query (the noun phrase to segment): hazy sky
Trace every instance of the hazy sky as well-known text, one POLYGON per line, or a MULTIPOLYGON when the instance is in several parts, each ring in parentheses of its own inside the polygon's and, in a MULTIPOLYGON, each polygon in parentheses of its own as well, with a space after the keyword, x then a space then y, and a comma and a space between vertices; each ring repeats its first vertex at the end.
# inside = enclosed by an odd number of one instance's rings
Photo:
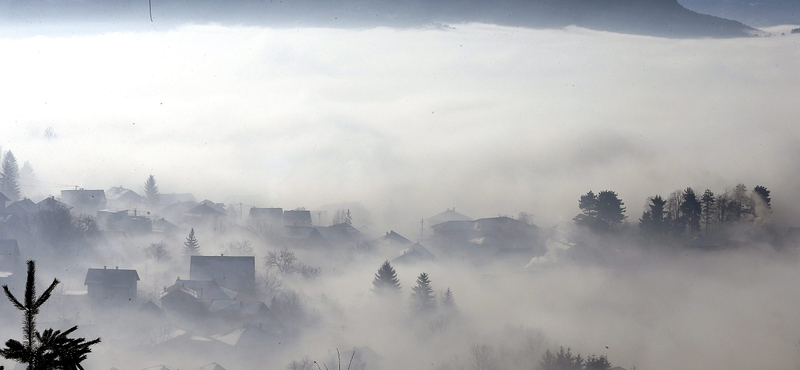
POLYGON ((467 24, 448 29, 280 29, 190 25, 163 30, 156 21, 135 31, 60 36, 0 37, 0 79, 3 91, 1 146, 32 165, 40 179, 52 183, 34 197, 54 193, 68 185, 105 189, 118 185, 140 190, 149 173, 155 175, 163 192, 193 192, 200 199, 265 206, 313 208, 340 201, 360 201, 370 208, 381 224, 397 228, 452 207, 475 218, 529 211, 538 225, 547 226, 576 215, 578 197, 589 190, 616 190, 627 205, 629 218, 638 220, 646 197, 690 186, 719 192, 742 181, 750 188, 758 184, 772 188, 776 214, 795 213, 800 140, 797 61, 800 57, 800 35, 728 40, 675 40, 597 32, 583 29, 538 30, 467 24), (53 126, 58 138, 49 142, 42 136, 46 127, 53 126))

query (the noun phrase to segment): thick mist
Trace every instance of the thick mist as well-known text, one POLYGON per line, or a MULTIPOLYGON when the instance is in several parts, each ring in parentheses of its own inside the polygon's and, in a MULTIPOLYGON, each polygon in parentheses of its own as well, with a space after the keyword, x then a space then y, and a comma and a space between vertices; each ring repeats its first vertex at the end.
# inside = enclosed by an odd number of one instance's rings
MULTIPOLYGON (((69 185, 98 189, 114 184, 139 190, 146 175, 156 174, 163 192, 189 192, 220 202, 310 208, 343 201, 362 201, 386 224, 425 217, 455 205, 467 215, 533 213, 537 224, 550 224, 574 216, 576 196, 590 189, 615 189, 631 211, 641 209, 646 196, 683 187, 722 189, 738 182, 768 185, 778 198, 795 190, 798 129, 789 123, 797 114, 794 65, 798 52, 796 36, 725 40, 673 40, 602 33, 578 29, 540 31, 479 25, 460 25, 448 30, 368 30, 225 28, 214 26, 187 26, 175 29, 60 38, 49 36, 2 40, 2 48, 15 57, 0 61, 8 96, 0 117, 7 123, 1 144, 41 174, 40 197, 69 185), (42 133, 52 126, 58 138, 46 141, 42 133)), ((792 212, 785 198, 774 212, 792 212)))
MULTIPOLYGON (((573 27, 557 30, 536 30, 467 23, 431 29, 280 29, 193 24, 164 30, 156 23, 137 31, 65 36, 0 37, 0 79, 4 91, 0 145, 34 168, 37 180, 22 194, 37 201, 68 188, 104 189, 120 185, 141 193, 146 176, 155 174, 162 193, 193 193, 197 199, 245 206, 322 209, 353 205, 353 225, 375 238, 392 229, 417 242, 421 220, 451 207, 474 218, 530 213, 541 230, 568 223, 578 212, 578 198, 589 190, 614 190, 624 202, 633 230, 648 197, 690 187, 721 192, 739 183, 771 189, 773 220, 781 230, 800 224, 796 197, 800 140, 797 65, 800 35, 788 35, 790 27, 771 28, 771 38, 675 40, 599 32, 573 27)), ((625 258, 576 261, 553 252, 531 263, 480 265, 442 258, 416 265, 395 265, 403 289, 397 301, 382 300, 370 290, 379 265, 402 254, 404 248, 386 248, 363 254, 349 249, 327 254, 297 249, 298 260, 321 269, 319 278, 284 277, 281 288, 294 290, 305 308, 300 336, 246 356, 180 348, 159 353, 154 347, 174 332, 142 315, 138 308, 102 314, 63 294, 48 306, 41 323, 79 323, 81 336, 104 338, 86 362, 93 368, 141 369, 159 364, 189 369, 217 361, 228 369, 281 368, 306 356, 321 363, 353 347, 368 346, 382 358, 366 369, 453 369, 471 366, 470 346, 489 345, 507 369, 534 369, 544 350, 566 346, 584 355, 598 354, 627 369, 797 368, 800 363, 800 322, 795 317, 800 299, 797 255, 757 243, 717 252, 678 249, 647 250, 624 238, 613 249, 625 258), (437 296, 449 287, 454 291, 458 314, 447 318, 415 318, 408 308, 411 289, 421 271, 429 274, 437 296)), ((186 231, 172 236, 111 237, 92 246, 91 254, 60 259, 40 250, 22 256, 40 260, 40 285, 59 277, 63 293, 82 290, 86 268, 116 267, 138 270, 140 299, 155 298, 178 277, 189 277, 189 266, 181 251, 186 231), (144 247, 164 240, 172 258, 162 263, 145 258, 144 247)), ((240 225, 223 231, 197 227, 203 254, 227 253, 226 242, 251 241, 261 298, 266 300, 264 256, 280 248, 240 225)), ((20 338, 17 315, 2 318, 2 338, 20 338)))

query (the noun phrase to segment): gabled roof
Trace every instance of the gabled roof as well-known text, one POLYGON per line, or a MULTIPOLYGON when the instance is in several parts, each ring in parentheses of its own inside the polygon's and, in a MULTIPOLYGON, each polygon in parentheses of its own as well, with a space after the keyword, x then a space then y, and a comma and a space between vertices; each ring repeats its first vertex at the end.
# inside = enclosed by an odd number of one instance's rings
POLYGON ((52 210, 62 208, 68 210, 74 208, 56 199, 52 196, 47 198, 46 198, 38 203, 37 204, 39 210, 52 210))
POLYGON ((238 294, 236 291, 219 286, 215 281, 201 280, 183 280, 178 278, 174 284, 161 293, 162 297, 172 292, 180 290, 194 297, 199 300, 207 301, 220 300, 228 300, 235 299, 238 294))
POLYGON ((465 215, 459 213, 455 211, 455 208, 454 208, 438 214, 426 219, 426 223, 431 226, 445 222, 452 221, 472 221, 472 218, 465 215))
POLYGON ((224 214, 227 213, 227 209, 226 211, 225 206, 223 203, 216 203, 210 200, 206 199, 198 203, 207 205, 212 208, 213 208, 219 212, 224 214))
POLYGON ((391 261, 394 263, 415 263, 425 261, 429 261, 435 259, 435 255, 429 251, 429 250, 419 243, 415 243, 411 248, 406 251, 400 256, 391 261))
POLYGON ((217 209, 217 207, 212 206, 206 203, 201 203, 185 212, 186 214, 196 216, 211 216, 215 217, 219 216, 223 216, 225 213, 217 209))
POLYGON ((410 245, 415 243, 392 230, 388 232, 383 236, 375 240, 376 243, 381 243, 401 245, 410 245))
POLYGON ((284 227, 286 236, 290 238, 297 239, 311 239, 315 237, 320 238, 324 237, 322 235, 316 228, 308 226, 288 226, 288 225, 284 227))
POLYGON ((201 367, 200 366, 200 370, 226 370, 226 369, 215 362, 208 364, 201 367))
POLYGON ((177 230, 179 227, 163 218, 160 218, 152 222, 152 227, 154 231, 158 230, 163 231, 168 231, 177 230))
POLYGON ((5 195, 1 192, 0 193, 0 201, 10 201, 10 199, 5 195))
POLYGON ((20 254, 17 241, 16 239, 0 239, 0 256, 19 256, 20 254))
POLYGON ((130 189, 124 188, 120 186, 118 187, 113 187, 104 192, 108 200, 119 201, 138 202, 142 201, 143 197, 137 193, 130 189))
POLYGON ((31 200, 26 198, 21 200, 16 201, 7 206, 3 212, 7 214, 11 214, 30 215, 37 213, 39 211, 39 207, 31 200))
POLYGON ((85 280, 84 285, 97 284, 107 286, 128 286, 140 280, 136 270, 124 269, 106 269, 108 268, 99 269, 89 268, 85 280))
POLYGON ((328 242, 351 242, 360 239, 362 235, 359 230, 346 223, 342 223, 326 227, 314 227, 328 242))

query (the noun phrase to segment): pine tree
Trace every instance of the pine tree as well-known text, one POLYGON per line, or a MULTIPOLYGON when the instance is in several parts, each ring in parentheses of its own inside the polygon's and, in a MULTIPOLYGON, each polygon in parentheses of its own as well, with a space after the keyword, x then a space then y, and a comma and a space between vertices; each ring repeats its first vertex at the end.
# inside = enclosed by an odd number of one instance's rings
POLYGON ((705 225, 706 234, 708 232, 710 223, 712 219, 716 213, 716 199, 714 194, 710 189, 706 189, 702 196, 700 200, 702 205, 702 214, 705 225))
POLYGON ((430 312, 434 310, 436 306, 436 301, 428 274, 423 272, 418 277, 416 281, 418 286, 412 287, 413 292, 411 295, 412 303, 412 307, 419 312, 430 312))
POLYGON ((69 369, 83 369, 80 364, 91 351, 91 346, 100 342, 99 338, 88 342, 83 338, 69 338, 68 335, 77 330, 77 325, 63 332, 48 329, 41 333, 36 330, 35 319, 41 306, 51 297, 52 293, 59 282, 56 278, 40 297, 36 297, 35 284, 35 262, 30 259, 27 263, 27 276, 24 302, 20 302, 10 291, 7 285, 2 286, 5 294, 14 307, 24 312, 24 320, 23 333, 25 338, 22 342, 12 339, 7 340, 5 348, 0 349, 0 356, 16 362, 28 364, 27 369, 32 370, 69 369))
POLYGON ((11 151, 7 151, 3 157, 0 175, 0 191, 12 201, 20 200, 19 177, 19 168, 15 157, 11 151))
POLYGON ((144 185, 145 199, 146 202, 151 205, 159 204, 160 197, 159 190, 155 180, 154 175, 151 174, 146 181, 144 185))
POLYGON ((448 287, 443 293, 441 303, 442 307, 449 309, 454 308, 455 308, 454 296, 450 288, 448 287))
POLYGON ((669 225, 665 217, 667 214, 665 210, 666 201, 659 195, 658 195, 648 198, 648 203, 640 221, 639 225, 642 230, 648 237, 656 239, 663 236, 667 231, 669 225))
POLYGON ((380 295, 387 294, 399 293, 401 289, 401 285, 394 269, 388 261, 385 261, 380 267, 374 277, 373 284, 373 292, 380 295))
POLYGON ((689 187, 684 190, 683 195, 683 201, 680 206, 681 213, 685 220, 685 225, 689 226, 689 236, 691 237, 694 233, 700 229, 700 224, 702 208, 702 204, 697 198, 696 194, 693 189, 689 187))
POLYGON ((184 243, 183 251, 184 255, 196 255, 200 253, 199 244, 195 236, 195 233, 192 227, 189 234, 184 243))

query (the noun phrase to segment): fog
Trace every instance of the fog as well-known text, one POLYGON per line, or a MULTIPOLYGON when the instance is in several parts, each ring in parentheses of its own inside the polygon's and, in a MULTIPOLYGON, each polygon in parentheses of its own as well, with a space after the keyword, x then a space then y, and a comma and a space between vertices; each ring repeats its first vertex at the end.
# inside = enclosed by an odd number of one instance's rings
MULTIPOLYGON (((624 202, 633 229, 648 197, 688 187, 722 192, 740 183, 767 186, 772 192, 773 222, 782 230, 800 224, 797 197, 800 153, 798 47, 799 35, 779 35, 793 27, 772 27, 772 37, 678 40, 600 32, 574 27, 547 31, 469 23, 418 29, 265 28, 191 24, 165 29, 156 22, 134 30, 83 34, 0 37, 2 98, 0 146, 33 167, 38 180, 26 195, 37 201, 68 188, 104 189, 120 185, 141 193, 147 175, 156 175, 162 193, 192 192, 196 198, 246 206, 321 209, 340 203, 359 205, 353 225, 378 236, 395 229, 416 242, 421 220, 452 207, 473 218, 529 213, 541 229, 568 223, 578 212, 578 197, 590 190, 615 190, 624 202), (50 126, 56 137, 44 136, 50 126)), ((373 275, 383 261, 395 258, 403 249, 381 250, 361 256, 343 253, 332 256, 297 250, 299 259, 322 270, 318 279, 284 278, 284 285, 301 293, 314 319, 295 340, 272 349, 264 368, 280 368, 307 355, 321 363, 340 350, 367 345, 383 357, 377 369, 445 369, 468 365, 470 345, 486 344, 533 370, 545 349, 571 347, 576 353, 606 355, 614 365, 638 369, 793 368, 800 366, 798 308, 800 271, 795 253, 777 252, 763 243, 712 253, 689 250, 651 251, 625 238, 617 246, 626 256, 603 262, 559 259, 529 266, 480 266, 442 259, 409 266, 395 266, 404 290, 399 302, 384 302, 371 291, 373 275), (419 321, 408 311, 408 297, 419 273, 428 272, 437 293, 452 287, 459 313, 451 322, 419 321), (521 350, 527 340, 537 349, 521 350)), ((188 262, 179 258, 184 232, 167 241, 174 260, 163 265, 145 259, 143 248, 160 238, 147 236, 107 242, 81 261, 64 266, 44 255, 22 254, 24 258, 43 259, 42 284, 57 276, 68 290, 81 290, 86 267, 118 266, 139 271, 139 291, 156 293, 188 273, 188 262)), ((212 353, 155 353, 117 345, 136 341, 118 334, 137 326, 132 312, 73 319, 92 335, 107 335, 86 362, 94 368, 141 369, 161 363, 176 368, 194 368, 215 361, 229 369, 252 368, 253 361, 212 353)), ((220 243, 248 239, 253 242, 257 276, 266 272, 261 258, 277 246, 239 229, 224 233, 196 227, 205 254, 217 254, 220 243)), ((20 338, 17 327, 4 326, 6 337, 20 338)))

